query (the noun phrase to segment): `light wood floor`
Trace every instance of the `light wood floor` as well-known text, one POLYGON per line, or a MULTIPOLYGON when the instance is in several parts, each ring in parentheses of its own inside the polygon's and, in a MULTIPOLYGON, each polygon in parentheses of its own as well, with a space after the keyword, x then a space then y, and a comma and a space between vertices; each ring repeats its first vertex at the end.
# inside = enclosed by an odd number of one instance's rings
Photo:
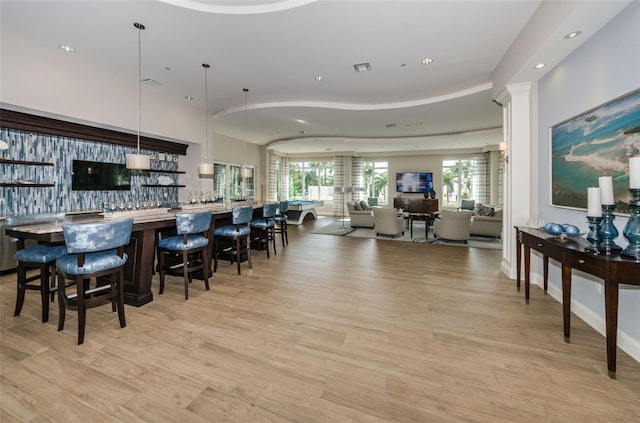
POLYGON ((192 283, 189 301, 185 303, 180 279, 173 279, 159 297, 157 279, 153 280, 154 302, 139 308, 126 306, 127 328, 121 329, 109 306, 88 311, 85 345, 77 346, 76 318, 69 312, 65 331, 57 332, 57 304, 53 304, 49 323, 41 324, 38 293, 29 291, 21 317, 12 317, 15 297, 15 274, 0 277, 1 335, 1 422, 17 422, 526 422, 640 422, 640 364, 618 350, 618 380, 607 378, 604 338, 576 317, 572 321, 572 344, 563 342, 561 305, 534 286, 529 306, 511 281, 498 271, 501 251, 311 234, 314 221, 290 228, 290 245, 268 261, 264 252, 253 253, 254 269, 237 277, 235 267, 223 262, 207 293, 200 280, 192 283))

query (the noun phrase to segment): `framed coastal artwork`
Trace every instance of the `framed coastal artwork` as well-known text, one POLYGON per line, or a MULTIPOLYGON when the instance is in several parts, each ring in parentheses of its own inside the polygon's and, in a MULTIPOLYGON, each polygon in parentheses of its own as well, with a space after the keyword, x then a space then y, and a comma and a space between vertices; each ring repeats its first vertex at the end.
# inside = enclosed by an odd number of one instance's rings
POLYGON ((640 156, 640 88, 555 125, 550 128, 551 205, 566 208, 587 209, 587 187, 598 187, 598 176, 612 176, 616 208, 615 213, 629 214, 629 157, 640 156))

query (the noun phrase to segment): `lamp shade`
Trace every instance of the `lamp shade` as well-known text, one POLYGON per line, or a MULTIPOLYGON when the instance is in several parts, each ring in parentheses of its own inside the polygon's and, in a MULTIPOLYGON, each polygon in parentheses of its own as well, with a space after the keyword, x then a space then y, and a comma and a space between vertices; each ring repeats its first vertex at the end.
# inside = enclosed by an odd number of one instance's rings
POLYGON ((212 163, 199 163, 198 166, 198 171, 199 175, 213 175, 214 173, 214 168, 212 163))
POLYGON ((126 154, 126 168, 136 170, 146 170, 150 169, 150 159, 148 155, 142 154, 126 154))
POLYGON ((9 148, 9 147, 8 143, 3 140, 0 140, 0 150, 5 150, 9 148))
POLYGON ((240 170, 240 176, 244 178, 247 178, 252 176, 252 169, 249 167, 243 165, 240 170))

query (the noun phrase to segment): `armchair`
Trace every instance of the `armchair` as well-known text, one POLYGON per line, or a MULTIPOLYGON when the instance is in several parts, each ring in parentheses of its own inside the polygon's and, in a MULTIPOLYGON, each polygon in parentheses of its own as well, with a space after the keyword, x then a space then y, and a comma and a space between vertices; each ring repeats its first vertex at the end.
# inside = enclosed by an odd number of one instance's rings
POLYGON ((437 238, 446 240, 461 241, 467 242, 470 237, 470 230, 473 213, 468 211, 450 211, 444 210, 440 212, 439 217, 434 220, 434 234, 437 238))
POLYGON ((372 209, 374 218, 376 235, 382 235, 399 236, 404 234, 404 219, 402 216, 398 216, 398 211, 394 208, 385 208, 377 207, 372 209))

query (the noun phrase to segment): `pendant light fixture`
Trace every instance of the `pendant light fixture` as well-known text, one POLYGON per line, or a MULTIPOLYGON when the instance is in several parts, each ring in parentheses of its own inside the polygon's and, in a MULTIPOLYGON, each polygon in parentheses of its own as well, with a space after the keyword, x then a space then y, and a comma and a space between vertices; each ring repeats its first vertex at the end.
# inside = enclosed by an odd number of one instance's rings
POLYGON ((141 64, 141 31, 145 29, 144 25, 137 22, 133 24, 138 30, 138 119, 137 142, 137 154, 126 154, 126 169, 142 170, 146 170, 150 169, 150 159, 148 155, 140 153, 140 133, 141 111, 141 93, 142 89, 141 64))
POLYGON ((247 154, 246 156, 247 148, 247 131, 248 127, 247 110, 248 109, 247 104, 247 95, 250 89, 246 88, 242 88, 245 96, 245 130, 244 153, 244 161, 242 166, 240 170, 240 176, 244 178, 252 177, 252 169, 247 166, 246 162, 247 154))
POLYGON ((209 176, 213 175, 214 171, 213 164, 208 161, 208 157, 207 153, 208 147, 208 87, 208 70, 210 67, 207 63, 201 65, 204 69, 205 77, 205 131, 204 143, 205 147, 204 162, 198 164, 198 174, 205 176, 209 176))

